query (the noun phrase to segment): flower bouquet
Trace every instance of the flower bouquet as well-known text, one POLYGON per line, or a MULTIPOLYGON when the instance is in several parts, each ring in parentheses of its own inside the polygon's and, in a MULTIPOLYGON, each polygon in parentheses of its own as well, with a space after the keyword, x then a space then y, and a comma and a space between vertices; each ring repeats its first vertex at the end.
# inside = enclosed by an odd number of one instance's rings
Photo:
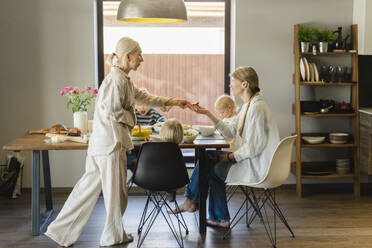
POLYGON ((96 97, 98 93, 98 89, 92 87, 87 85, 82 89, 76 86, 74 87, 70 86, 66 87, 60 91, 60 96, 66 96, 68 100, 67 105, 67 109, 72 108, 74 123, 74 127, 79 128, 82 133, 88 133, 88 123, 87 110, 88 106, 92 103, 92 100, 96 97))

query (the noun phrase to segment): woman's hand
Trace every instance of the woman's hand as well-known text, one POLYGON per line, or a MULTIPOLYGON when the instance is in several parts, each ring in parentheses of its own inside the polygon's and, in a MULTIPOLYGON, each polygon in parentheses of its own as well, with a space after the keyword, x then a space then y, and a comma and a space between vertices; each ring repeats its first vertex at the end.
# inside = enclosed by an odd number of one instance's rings
POLYGON ((220 162, 226 163, 229 162, 237 162, 233 159, 235 159, 234 156, 234 154, 230 152, 231 153, 225 153, 220 155, 220 162))
POLYGON ((185 107, 191 108, 192 106, 192 105, 189 101, 182 99, 172 99, 168 100, 165 104, 167 106, 177 106, 183 109, 187 108, 185 107))

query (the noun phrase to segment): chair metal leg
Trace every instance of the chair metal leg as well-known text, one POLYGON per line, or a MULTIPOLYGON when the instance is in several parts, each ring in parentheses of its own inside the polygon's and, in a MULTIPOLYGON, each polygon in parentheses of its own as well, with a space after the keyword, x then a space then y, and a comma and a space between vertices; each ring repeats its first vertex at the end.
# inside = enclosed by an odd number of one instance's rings
POLYGON ((284 215, 279 207, 279 206, 276 201, 275 196, 275 190, 273 190, 268 192, 268 199, 270 202, 273 209, 276 213, 282 222, 287 228, 291 234, 292 237, 295 238, 295 236, 286 219, 284 215))
MULTIPOLYGON (((138 233, 139 235, 137 247, 140 247, 143 243, 145 239, 156 219, 159 214, 161 213, 165 219, 172 233, 180 247, 184 247, 183 242, 181 227, 185 229, 187 235, 189 232, 186 223, 181 213, 173 215, 176 217, 178 226, 178 231, 173 223, 171 216, 167 211, 164 214, 163 207, 167 210, 172 210, 167 201, 167 193, 161 192, 148 192, 148 198, 145 205, 144 211, 141 218, 138 229, 138 233), (154 207, 147 216, 148 206, 151 201, 154 205, 154 207), (143 227, 147 224, 146 230, 142 233, 143 227)), ((175 204, 177 209, 180 209, 177 202, 175 199, 175 204)))
POLYGON ((246 218, 247 227, 251 226, 250 225, 257 216, 259 217, 260 221, 263 225, 266 233, 273 248, 276 248, 277 236, 276 217, 278 216, 281 221, 287 228, 291 234, 293 238, 295 237, 293 232, 285 218, 276 201, 275 194, 275 189, 265 189, 257 196, 252 187, 248 191, 244 186, 240 186, 241 191, 244 193, 245 197, 244 201, 231 221, 231 225, 229 229, 224 233, 223 238, 224 239, 230 234, 233 227, 245 216, 246 218), (269 206, 273 214, 273 219, 271 224, 270 224, 268 211, 266 206, 269 206), (245 212, 239 218, 238 216, 243 207, 245 205, 245 212), (249 211, 251 210, 252 213, 249 217, 249 211))

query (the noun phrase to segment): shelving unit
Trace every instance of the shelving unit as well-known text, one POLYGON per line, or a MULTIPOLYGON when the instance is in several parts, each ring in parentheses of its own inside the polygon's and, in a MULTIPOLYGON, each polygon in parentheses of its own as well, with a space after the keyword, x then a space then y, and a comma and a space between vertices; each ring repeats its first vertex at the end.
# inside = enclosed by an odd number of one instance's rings
MULTIPOLYGON (((358 89, 359 85, 358 80, 358 57, 357 52, 336 52, 316 53, 315 56, 312 52, 300 53, 300 45, 297 36, 300 24, 294 25, 294 44, 295 72, 293 76, 293 82, 295 85, 295 103, 293 107, 293 113, 296 117, 296 132, 297 136, 296 147, 296 161, 292 163, 291 170, 296 176, 296 189, 298 196, 302 197, 303 193, 303 188, 302 179, 316 179, 339 178, 349 178, 353 179, 354 197, 360 197, 360 178, 359 155, 359 94, 358 89), (300 58, 303 56, 307 57, 316 56, 347 56, 351 56, 352 72, 352 82, 338 82, 334 83, 314 82, 301 81, 300 68, 300 58), (351 102, 350 102, 355 112, 351 113, 302 113, 300 107, 301 95, 301 87, 350 87, 351 102), (325 142, 320 144, 306 144, 302 142, 302 135, 316 136, 320 133, 301 133, 301 122, 306 120, 306 118, 320 118, 322 117, 345 117, 345 119, 351 119, 352 124, 351 129, 352 140, 346 144, 334 144, 325 142), (311 166, 324 166, 328 168, 332 168, 336 165, 334 161, 314 161, 306 162, 302 161, 302 150, 308 148, 326 149, 329 148, 345 148, 350 149, 353 156, 351 166, 353 166, 351 172, 347 174, 340 174, 332 173, 321 175, 311 175, 303 173, 303 168, 311 166)), ((351 25, 352 47, 354 51, 358 51, 357 29, 357 25, 351 25)), ((321 135, 326 136, 326 134, 321 135)))

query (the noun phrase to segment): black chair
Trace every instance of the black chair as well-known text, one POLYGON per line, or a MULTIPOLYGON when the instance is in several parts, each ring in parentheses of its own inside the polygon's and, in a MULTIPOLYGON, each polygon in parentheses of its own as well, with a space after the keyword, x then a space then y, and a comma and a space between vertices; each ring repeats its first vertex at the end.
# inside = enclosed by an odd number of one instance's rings
POLYGON ((185 229, 187 235, 189 232, 186 223, 181 213, 174 214, 178 225, 178 231, 173 223, 172 216, 168 212, 163 210, 164 206, 168 210, 172 210, 167 199, 168 195, 173 196, 176 209, 179 208, 175 195, 177 189, 183 187, 190 182, 181 151, 178 145, 174 143, 162 142, 150 142, 142 145, 139 154, 136 168, 133 177, 133 183, 144 189, 148 197, 144 209, 139 225, 138 230, 139 238, 137 247, 141 246, 157 217, 161 213, 165 219, 175 238, 180 247, 184 247, 181 228, 185 229), (153 209, 149 211, 149 204, 151 201, 154 205, 153 209), (143 230, 146 224, 146 230, 143 230))

